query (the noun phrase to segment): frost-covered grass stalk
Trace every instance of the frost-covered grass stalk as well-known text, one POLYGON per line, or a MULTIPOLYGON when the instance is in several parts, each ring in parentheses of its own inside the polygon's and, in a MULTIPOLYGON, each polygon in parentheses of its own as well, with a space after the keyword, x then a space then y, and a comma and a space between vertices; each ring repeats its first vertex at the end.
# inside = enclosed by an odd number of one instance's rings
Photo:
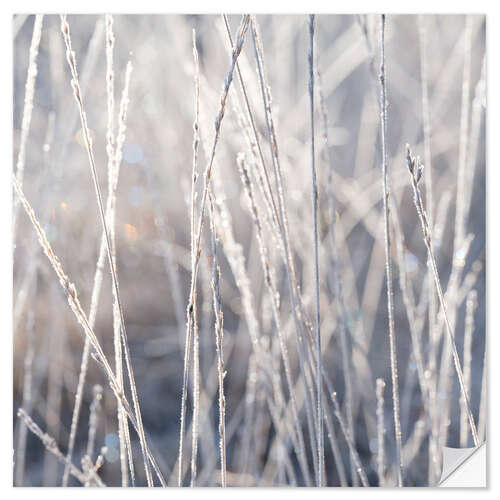
POLYGON ((340 425, 343 434, 346 441, 354 463, 355 465, 356 471, 360 479, 363 486, 366 487, 370 486, 367 476, 362 464, 354 442, 350 434, 344 419, 342 415, 336 392, 333 388, 331 381, 327 375, 325 370, 323 370, 323 378, 325 383, 331 400, 334 406, 334 413, 340 425))
MULTIPOLYGON (((116 192, 118 184, 120 166, 125 138, 127 112, 129 100, 129 87, 132 67, 129 62, 125 75, 125 82, 121 98, 118 125, 118 133, 116 138, 110 139, 113 132, 108 129, 110 124, 108 120, 107 145, 107 153, 113 155, 112 161, 108 161, 108 195, 106 205, 106 221, 114 221, 114 208, 116 204, 116 192), (113 144, 113 149, 111 152, 111 144, 113 144)), ((84 386, 86 378, 91 345, 88 337, 86 336, 82 357, 69 438, 67 456, 70 461, 73 452, 82 401, 84 386)), ((93 329, 95 325, 100 299, 106 255, 106 236, 103 230, 101 238, 99 254, 95 270, 89 315, 89 325, 93 329)), ((119 428, 119 432, 123 429, 126 435, 119 434, 120 440, 120 461, 122 468, 122 486, 127 486, 127 458, 125 453, 129 454, 128 458, 132 481, 134 481, 134 475, 131 457, 131 446, 122 445, 122 441, 129 441, 128 434, 128 423, 123 421, 119 428)), ((66 467, 63 476, 63 486, 67 485, 69 471, 66 467)), ((110 40, 114 40, 108 32, 107 41, 108 52, 111 47, 110 40)), ((114 308, 114 330, 116 330, 117 316, 114 308)), ((108 97, 108 109, 111 104, 109 95, 108 97)), ((116 335, 115 338, 115 352, 119 349, 116 345, 116 335)), ((117 371, 117 380, 123 380, 119 376, 117 371)))
POLYGON ((323 486, 324 461, 323 411, 322 402, 322 362, 321 341, 320 318, 320 296, 319 273, 319 261, 318 222, 318 212, 319 198, 317 182, 315 159, 315 140, 314 117, 314 47, 315 15, 309 15, 309 31, 310 43, 308 56, 309 74, 309 83, 308 87, 310 102, 311 151, 312 193, 313 229, 314 253, 314 273, 315 289, 316 341, 317 371, 316 378, 317 412, 317 423, 318 465, 317 486, 323 486))
MULTIPOLYGON (((470 85, 472 57, 472 38, 473 16, 464 16, 463 54, 463 65, 461 95, 459 144, 456 189, 452 268, 448 285, 446 291, 449 323, 452 331, 455 329, 458 310, 457 305, 457 296, 460 285, 460 280, 463 270, 463 262, 468 253, 471 235, 466 234, 467 215, 465 211, 465 202, 472 185, 467 183, 467 154, 469 147, 470 85)), ((451 346, 447 343, 442 355, 440 375, 440 389, 447 399, 440 413, 440 446, 446 446, 449 428, 448 422, 451 409, 452 372, 451 367, 451 346)))
POLYGON ((383 204, 384 208, 384 236, 386 267, 387 302, 388 316, 388 325, 390 345, 390 356, 392 387, 393 405, 393 414, 395 435, 396 451, 397 473, 397 483, 400 488, 403 484, 402 443, 399 404, 398 369, 396 341, 394 323, 393 288, 393 284, 391 254, 391 240, 389 219, 389 180, 386 144, 387 116, 386 76, 385 67, 385 25, 386 21, 384 13, 381 17, 380 41, 381 45, 381 57, 379 78, 380 80, 380 104, 382 155, 383 204))
MULTIPOLYGON (((425 183, 430 228, 434 232, 434 206, 431 144, 432 132, 429 97, 428 66, 428 56, 427 27, 424 15, 418 15, 419 38, 422 106, 422 123, 424 139, 425 183)), ((435 289, 432 284, 431 266, 428 265, 428 277, 427 282, 429 298, 429 336, 430 346, 428 366, 431 375, 427 385, 430 387, 428 393, 430 417, 433 421, 432 428, 436 428, 434 421, 438 420, 437 393, 436 385, 438 378, 436 374, 437 354, 439 341, 436 329, 437 306, 435 289)), ((437 446, 437 437, 434 433, 429 441, 429 452, 432 458, 438 453, 437 446)), ((423 380, 421 376, 419 369, 419 379, 423 380)), ((432 466, 428 470, 432 472, 432 466)))
MULTIPOLYGON (((84 473, 73 464, 67 460, 60 450, 55 439, 48 434, 43 432, 40 428, 24 410, 25 409, 20 408, 17 413, 18 417, 22 419, 28 429, 40 439, 46 449, 56 457, 61 462, 68 465, 71 476, 72 475, 79 480, 82 485, 86 484, 87 479, 84 473)), ((96 485, 100 486, 105 486, 99 479, 100 483, 96 485)))
MULTIPOLYGON (((37 14, 35 18, 31 43, 29 53, 29 60, 25 88, 24 104, 21 127, 21 134, 16 165, 16 175, 17 181, 21 188, 23 185, 26 157, 26 149, 31 123, 36 79, 38 72, 37 61, 42 31, 43 19, 43 14, 37 14)), ((15 244, 15 238, 17 222, 18 200, 16 197, 14 201, 13 218, 13 238, 15 244)))
MULTIPOLYGON (((116 192, 115 183, 117 186, 119 165, 115 166, 117 148, 115 134, 115 120, 114 111, 115 107, 114 88, 114 51, 115 39, 113 29, 113 18, 110 14, 105 16, 106 30, 105 44, 106 48, 106 82, 107 104, 107 119, 106 150, 108 161, 108 196, 106 208, 106 219, 109 230, 114 264, 116 269, 115 215, 116 199, 116 192)), ((118 433, 120 448, 120 463, 123 488, 128 485, 127 459, 127 452, 132 484, 135 485, 135 475, 132 458, 132 452, 127 418, 123 409, 118 401, 117 410, 118 433)), ((121 345, 120 324, 120 316, 116 299, 113 303, 113 335, 115 355, 115 364, 116 376, 119 383, 123 388, 123 357, 121 345)), ((127 70, 125 85, 125 108, 128 104, 128 89, 130 78, 131 65, 127 70)), ((120 126, 123 127, 126 114, 126 110, 120 109, 120 126)))
MULTIPOLYGON (((40 245, 49 261, 59 280, 61 286, 65 293, 69 305, 78 322, 81 326, 93 349, 92 357, 102 369, 108 380, 110 386, 115 396, 121 403, 125 409, 128 417, 137 432, 139 428, 137 421, 132 411, 129 403, 124 393, 120 388, 110 364, 93 329, 90 324, 88 319, 79 300, 75 285, 70 281, 63 268, 59 259, 52 248, 46 234, 37 218, 35 213, 25 196, 13 174, 12 179, 13 186, 20 201, 37 234, 40 245)), ((157 475, 163 487, 165 482, 162 474, 159 469, 157 463, 146 444, 146 450, 147 456, 157 475)))
MULTIPOLYGON (((245 108, 252 133, 249 137, 252 153, 262 169, 264 175, 262 184, 264 188, 262 190, 265 200, 271 208, 272 217, 274 222, 279 226, 279 219, 278 212, 272 190, 270 178, 262 150, 253 112, 249 100, 247 90, 241 71, 239 62, 237 60, 236 67, 238 79, 245 106, 245 108)), ((223 13, 223 19, 231 49, 234 49, 232 37, 227 15, 223 13)))
POLYGON ((191 344, 194 318, 194 302, 196 294, 197 278, 201 252, 201 239, 209 187, 216 150, 220 135, 222 122, 225 113, 227 97, 233 78, 236 63, 243 46, 244 39, 249 25, 249 15, 243 15, 236 38, 236 42, 232 54, 231 65, 225 80, 220 102, 219 110, 215 120, 215 131, 210 158, 204 172, 204 182, 202 196, 200 205, 197 230, 194 239, 194 252, 195 260, 191 275, 191 282, 187 312, 187 321, 184 362, 182 394, 181 397, 181 411, 179 436, 178 473, 178 486, 182 486, 183 466, 183 446, 185 423, 185 411, 190 359, 191 344))
POLYGON ((377 407, 376 411, 377 421, 377 471, 379 483, 379 486, 384 487, 385 485, 385 449, 384 442, 385 428, 384 419, 384 394, 385 384, 384 380, 380 378, 376 380, 376 389, 377 407))
MULTIPOLYGON (((190 229, 191 239, 191 270, 194 270, 196 261, 195 248, 196 200, 197 194, 196 189, 196 185, 198 177, 198 154, 200 137, 199 136, 199 114, 200 92, 199 65, 198 51, 196 45, 196 33, 193 28, 193 37, 192 41, 193 47, 194 75, 195 101, 195 111, 193 127, 193 157, 191 191, 191 225, 190 229)), ((199 404, 200 382, 199 353, 199 343, 198 320, 197 298, 196 287, 193 302, 193 318, 192 325, 193 347, 193 409, 192 432, 191 484, 191 486, 195 486, 197 474, 198 429, 199 421, 199 404)))
POLYGON ((269 295, 271 303, 273 317, 279 340, 281 353, 283 361, 286 382, 289 393, 296 430, 298 443, 298 457, 302 470, 306 484, 310 486, 311 482, 307 465, 307 458, 305 454, 305 445, 299 417, 299 412, 294 390, 292 374, 287 345, 282 332, 281 322, 279 312, 279 305, 280 299, 276 286, 272 268, 269 259, 269 252, 264 240, 263 229, 259 211, 256 204, 253 186, 249 174, 244 155, 239 155, 237 160, 240 171, 242 183, 247 197, 249 206, 256 232, 256 236, 264 279, 269 295))
POLYGON ((219 424, 219 442, 221 487, 227 487, 226 468, 226 439, 225 416, 225 409, 226 405, 224 393, 224 380, 226 373, 224 363, 223 340, 224 337, 222 304, 220 292, 220 270, 218 265, 217 250, 217 234, 215 225, 213 200, 210 194, 209 206, 210 226, 211 230, 212 248, 212 257, 213 261, 212 268, 212 281, 213 303, 215 318, 215 329, 218 377, 218 384, 219 424))
MULTIPOLYGON (((322 119, 324 148, 328 168, 327 183, 327 191, 328 209, 330 221, 330 229, 332 272, 333 285, 337 306, 341 348, 343 373, 345 384, 345 400, 348 428, 353 440, 355 441, 355 431, 353 419, 353 410, 352 406, 353 394, 352 369, 348 345, 348 314, 345 302, 340 269, 336 225, 337 214, 333 183, 334 166, 332 156, 330 152, 330 144, 328 128, 329 124, 327 108, 323 90, 322 79, 319 62, 317 57, 316 69, 317 79, 317 87, 319 96, 322 119)), ((355 470, 354 463, 351 456, 351 477, 354 487, 358 485, 358 476, 355 470)))
POLYGON ((82 467, 83 471, 86 476, 86 480, 84 484, 85 488, 86 487, 92 486, 92 481, 94 481, 97 485, 100 481, 102 483, 97 473, 102 466, 104 462, 104 456, 108 448, 102 447, 100 453, 93 464, 91 459, 88 455, 84 455, 81 460, 82 467))
POLYGON ((71 82, 75 99, 77 103, 93 181, 96 194, 99 212, 106 242, 106 248, 112 279, 114 294, 114 299, 117 304, 120 320, 121 335, 125 354, 125 358, 127 367, 138 430, 141 447, 148 486, 153 486, 153 482, 150 465, 147 455, 146 448, 146 442, 137 392, 131 361, 125 324, 120 296, 116 269, 112 253, 112 247, 111 240, 105 214, 96 168, 91 138, 84 109, 83 97, 81 93, 76 65, 76 59, 74 51, 72 49, 69 26, 65 15, 61 15, 61 29, 66 47, 66 55, 72 78, 71 82))
POLYGON ((461 366, 459 357, 456 346, 453 332, 448 317, 447 309, 433 252, 432 241, 432 234, 429 227, 427 218, 419 188, 419 181, 421 180, 423 172, 423 166, 420 162, 419 158, 413 156, 408 145, 406 158, 414 194, 414 201, 421 225, 425 244, 428 250, 433 273, 434 280, 444 319, 446 329, 451 347, 453 359, 460 386, 461 394, 463 398, 466 411, 475 446, 480 445, 473 416, 461 366))
POLYGON ((307 350, 304 345, 305 337, 305 329, 299 318, 300 295, 298 291, 295 268, 291 251, 288 217, 285 201, 281 166, 279 156, 278 144, 273 117, 271 92, 266 75, 264 61, 264 53, 256 17, 252 15, 252 32, 259 84, 264 107, 266 127, 268 134, 277 194, 280 230, 279 235, 282 247, 283 258, 286 269, 287 283, 296 338, 300 377, 304 388, 307 423, 314 464, 315 474, 318 478, 318 457, 313 406, 314 392, 312 385, 308 383, 306 376, 306 360, 307 350))

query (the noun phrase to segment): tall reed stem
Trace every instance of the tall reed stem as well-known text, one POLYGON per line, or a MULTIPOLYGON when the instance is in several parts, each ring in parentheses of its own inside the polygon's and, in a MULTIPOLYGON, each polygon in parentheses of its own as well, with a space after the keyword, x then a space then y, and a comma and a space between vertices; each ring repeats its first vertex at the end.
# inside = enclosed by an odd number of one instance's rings
POLYGON ((381 58, 379 78, 380 80, 380 105, 381 127, 382 157, 383 196, 384 216, 384 233, 386 269, 387 301, 389 331, 391 375, 392 381, 393 413, 396 447, 397 475, 397 483, 400 488, 403 484, 402 443, 399 404, 398 369, 396 341, 394 327, 393 284, 391 254, 391 244, 389 206, 389 180, 386 145, 387 117, 387 107, 385 61, 385 25, 386 21, 384 13, 381 16, 381 58))
POLYGON ((321 343, 320 320, 320 295, 319 276, 318 209, 318 191, 315 160, 315 139, 314 116, 314 47, 315 15, 309 15, 309 32, 310 42, 308 58, 309 70, 309 85, 308 87, 310 100, 311 154, 312 192, 313 230, 314 254, 314 274, 315 290, 316 324, 316 353, 317 359, 316 363, 317 367, 316 381, 317 403, 317 422, 318 470, 317 486, 323 486, 324 454, 323 418, 322 397, 322 364, 321 343))

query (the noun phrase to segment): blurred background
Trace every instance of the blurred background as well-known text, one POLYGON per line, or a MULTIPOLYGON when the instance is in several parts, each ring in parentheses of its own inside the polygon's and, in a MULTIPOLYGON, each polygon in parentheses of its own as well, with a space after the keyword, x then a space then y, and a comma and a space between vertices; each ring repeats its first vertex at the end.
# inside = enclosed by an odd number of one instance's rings
MULTIPOLYGON (((118 276, 132 359, 145 429, 164 475, 175 484, 185 333, 185 315, 190 283, 190 208, 194 103, 192 29, 196 30, 200 67, 200 135, 210 149, 222 87, 231 63, 223 19, 215 15, 114 15, 115 109, 117 113, 128 60, 132 63, 126 137, 117 192, 116 235, 118 276)), ((463 361, 467 295, 477 291, 477 307, 473 312, 469 395, 476 423, 480 413, 485 342, 485 97, 484 85, 485 16, 388 16, 386 26, 387 142, 391 189, 401 227, 404 260, 400 260, 393 245, 395 320, 406 485, 428 486, 440 478, 431 469, 429 435, 408 318, 400 285, 403 266, 416 304, 416 327, 428 379, 439 377, 446 332, 440 332, 436 372, 430 371, 429 292, 427 254, 413 200, 405 158, 405 143, 425 162, 421 64, 422 48, 426 54, 431 136, 433 210, 437 236, 434 243, 443 290, 448 291, 455 257, 457 284, 448 297, 455 312, 455 340, 463 361), (454 245, 459 165, 466 158, 462 196, 466 199, 465 233, 474 235, 469 247, 454 245)), ((396 482, 384 257, 378 68, 380 63, 380 16, 320 15, 316 17, 316 50, 328 115, 339 267, 347 313, 348 348, 352 374, 355 445, 371 485, 377 485, 376 378, 385 380, 384 420, 387 485, 396 482)), ((40 250, 34 230, 20 206, 14 245, 14 483, 28 486, 61 485, 63 467, 31 433, 20 448, 21 423, 15 413, 26 401, 26 372, 32 352, 30 399, 26 410, 66 453, 84 339, 51 266, 40 250)), ((72 92, 59 16, 47 15, 43 20, 31 124, 27 144, 23 189, 84 306, 88 312, 102 230, 77 107, 72 92)), ((290 241, 307 315, 314 319, 314 298, 308 74, 309 33, 307 15, 259 15, 290 225, 290 241)), ((279 460, 271 451, 276 432, 261 396, 266 389, 258 374, 253 424, 246 421, 252 348, 240 292, 222 237, 219 254, 223 306, 228 483, 248 486, 290 484, 284 475, 270 472, 279 460), (242 473, 241 448, 250 424, 250 466, 242 473)), ((249 152, 233 104, 241 100, 237 78, 231 86, 213 174, 219 185, 216 202, 223 203, 235 242, 241 245, 263 344, 274 353, 278 345, 253 225, 236 162, 238 152, 249 152)), ((107 190, 105 16, 72 15, 68 18, 103 197, 107 190)), ((218 485, 218 415, 216 357, 212 299, 210 233, 203 236, 199 290, 200 362, 203 406, 200 424, 199 485, 218 485)), ((320 201, 320 269, 323 359, 345 413, 345 387, 336 299, 331 283, 331 222, 327 201, 328 171, 317 99, 316 154, 320 201)), ((100 474, 107 485, 120 485, 120 465, 117 452, 116 402, 99 366, 91 358, 73 457, 77 467, 87 445, 89 411, 95 383, 104 388, 95 449, 108 446, 100 474)), ((13 18, 14 168, 18 153, 34 15, 13 18)), ((271 157, 250 29, 239 60, 268 166, 271 157)), ((281 297, 281 318, 290 353, 294 380, 300 380, 285 269, 269 236, 270 255, 281 297)), ((110 272, 106 267, 95 330, 106 353, 113 359, 112 298, 110 272)), ((451 363, 452 385, 449 391, 437 391, 438 404, 449 407, 446 446, 460 447, 460 409, 458 384, 451 363)), ((326 484, 340 485, 340 478, 330 447, 326 444, 326 484)), ((348 483, 352 485, 348 448, 337 423, 333 421, 348 483)), ((138 438, 132 431, 138 485, 144 483, 138 438)), ((202 143, 199 155, 200 174, 207 163, 202 143)), ((233 38, 241 16, 230 15, 233 38)), ((187 396, 188 425, 192 416, 191 395, 187 396)), ((305 484, 294 458, 298 484, 305 484)), ((283 376, 278 346, 277 371, 283 376)), ((191 457, 188 434, 185 461, 191 457)), ((422 191, 427 193, 427 170, 422 191)))

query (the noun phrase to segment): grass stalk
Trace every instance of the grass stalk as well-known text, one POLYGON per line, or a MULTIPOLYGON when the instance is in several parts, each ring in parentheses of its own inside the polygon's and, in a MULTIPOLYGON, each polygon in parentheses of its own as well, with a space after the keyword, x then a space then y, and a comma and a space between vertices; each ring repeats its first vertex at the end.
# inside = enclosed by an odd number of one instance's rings
MULTIPOLYGON (((29 53, 29 57, 28 68, 25 86, 24 106, 23 111, 21 127, 21 134, 16 165, 16 177, 17 181, 22 188, 23 185, 26 158, 26 149, 31 123, 35 90, 36 79, 38 72, 38 68, 37 61, 42 31, 43 19, 43 14, 37 14, 35 18, 31 43, 29 53)), ((14 245, 17 223, 18 200, 16 197, 14 203, 12 228, 14 245)))
POLYGON ((212 256, 213 260, 212 277, 213 305, 215 317, 215 327, 217 362, 218 375, 219 431, 219 438, 221 487, 226 487, 227 483, 226 472, 226 439, 225 416, 225 409, 226 405, 224 393, 224 380, 226 373, 224 364, 223 341, 224 332, 223 329, 223 321, 222 304, 220 292, 220 271, 217 258, 217 236, 215 222, 213 200, 210 193, 209 209, 212 245, 212 256))
MULTIPOLYGON (((348 428, 354 442, 355 440, 355 434, 352 405, 353 393, 352 369, 349 352, 348 341, 348 313, 345 302, 339 263, 339 257, 336 226, 337 213, 335 199, 333 183, 333 177, 334 169, 332 157, 330 151, 330 143, 328 130, 329 126, 328 114, 325 97, 323 92, 322 77, 319 62, 316 63, 317 82, 317 86, 319 96, 322 119, 324 148, 328 168, 327 183, 327 191, 328 207, 330 222, 330 231, 332 271, 333 286, 337 304, 342 360, 342 364, 345 386, 345 400, 348 428)), ((354 486, 358 486, 358 478, 352 457, 351 458, 351 478, 354 486)))
MULTIPOLYGON (((40 428, 24 410, 25 409, 20 408, 17 413, 18 417, 22 419, 27 428, 40 439, 46 450, 52 454, 61 462, 68 466, 71 474, 83 485, 86 483, 87 479, 84 473, 80 470, 72 463, 68 461, 67 457, 63 455, 59 448, 55 439, 48 434, 43 432, 40 428)), ((98 486, 105 486, 102 482, 98 486)))
MULTIPOLYGON (((90 324, 89 320, 83 309, 79 300, 76 288, 66 275, 59 259, 53 250, 47 237, 45 232, 39 222, 33 209, 26 198, 14 175, 13 174, 12 179, 13 186, 18 197, 25 210, 26 214, 30 220, 36 232, 40 244, 53 269, 57 276, 60 284, 65 293, 69 305, 72 311, 83 330, 86 338, 88 338, 92 347, 95 351, 92 356, 101 368, 108 379, 109 384, 116 398, 119 399, 125 409, 129 419, 138 433, 139 426, 128 401, 123 391, 120 389, 114 373, 94 331, 90 324)), ((162 474, 158 467, 155 459, 148 448, 146 448, 147 456, 156 473, 163 487, 166 485, 162 474)))
POLYGON ((391 254, 391 240, 389 218, 389 180, 386 145, 387 113, 386 81, 385 62, 385 28, 386 18, 382 13, 380 34, 381 38, 381 58, 379 78, 380 80, 380 108, 381 126, 382 160, 383 197, 384 213, 384 238, 387 294, 388 324, 390 345, 390 359, 392 386, 393 408, 393 413, 396 448, 397 476, 397 483, 400 488, 403 484, 402 443, 399 404, 398 370, 396 340, 394 326, 393 285, 391 254))
MULTIPOLYGON (((114 158, 111 162, 108 157, 108 196, 106 204, 106 221, 114 220, 114 209, 120 168, 123 146, 125 141, 126 121, 128 103, 129 85, 132 68, 128 65, 125 77, 125 83, 122 93, 119 118, 119 127, 117 141, 109 136, 113 133, 108 130, 107 149, 108 155, 112 153, 114 158), (113 151, 111 151, 111 144, 113 144, 113 151)), ((87 373, 91 345, 90 340, 86 336, 83 350, 79 376, 72 417, 69 441, 68 443, 67 458, 71 461, 76 435, 83 395, 83 391, 87 373)), ((95 325, 100 299, 106 254, 106 243, 104 230, 101 237, 99 254, 95 270, 89 315, 89 325, 93 329, 95 325)), ((127 468, 123 469, 127 459, 125 452, 129 455, 128 461, 133 484, 135 480, 131 455, 131 446, 122 446, 122 440, 126 439, 126 435, 120 434, 120 461, 122 469, 122 486, 127 486, 127 468)), ((65 468, 62 485, 66 487, 67 483, 69 470, 65 468)), ((128 432, 128 423, 120 424, 119 416, 119 431, 128 432)), ((116 335, 115 338, 115 352, 121 348, 116 345, 116 335)), ((114 309, 114 328, 116 321, 116 313, 114 309)), ((110 48, 109 35, 108 35, 107 47, 110 48)), ((110 105, 110 99, 108 95, 108 108, 110 105)), ((117 368, 121 365, 117 363, 117 368)))
POLYGON ((279 295, 275 283, 268 255, 268 250, 264 242, 263 230, 259 212, 255 200, 255 196, 244 155, 239 155, 238 161, 241 177, 255 228, 261 263, 264 274, 264 280, 269 294, 275 326, 277 331, 284 368, 286 381, 292 408, 297 436, 299 454, 298 458, 306 484, 310 486, 310 480, 305 451, 305 445, 299 417, 299 412, 294 389, 291 369, 287 345, 282 331, 279 313, 279 295))
POLYGON ((304 388, 305 393, 307 425, 311 444, 315 474, 318 479, 318 458, 313 410, 314 389, 308 383, 306 376, 306 357, 304 342, 304 331, 298 317, 299 312, 299 301, 294 263, 291 253, 289 239, 288 219, 285 201, 281 167, 279 157, 278 147, 272 111, 270 87, 267 82, 264 64, 264 55, 256 17, 252 15, 252 31, 255 55, 257 63, 257 71, 265 113, 266 126, 268 133, 277 193, 280 227, 280 235, 286 272, 288 290, 290 298, 292 315, 295 331, 300 375, 304 388))
POLYGON ((99 212, 105 236, 108 260, 111 272, 114 294, 114 299, 117 304, 120 318, 120 327, 130 385, 138 429, 140 442, 147 482, 148 486, 153 486, 153 482, 150 465, 147 455, 146 448, 146 442, 137 392, 130 356, 127 336, 120 295, 116 269, 112 254, 112 247, 103 204, 101 192, 98 180, 91 138, 84 109, 83 99, 79 85, 75 54, 72 49, 69 26, 65 15, 61 15, 61 29, 67 50, 66 55, 72 78, 71 82, 75 99, 78 105, 85 143, 88 155, 92 177, 96 194, 99 212))
POLYGON ((319 273, 318 213, 319 199, 316 171, 315 156, 314 101, 314 49, 315 15, 309 15, 309 33, 310 41, 308 57, 309 69, 309 86, 308 86, 310 102, 311 152, 312 196, 313 226, 314 258, 315 305, 316 321, 316 353, 317 359, 316 363, 317 367, 316 381, 317 403, 317 422, 318 468, 317 486, 323 486, 324 464, 324 446, 323 423, 322 390, 322 362, 321 341, 320 318, 320 296, 319 273))
POLYGON ((178 487, 182 486, 183 445, 185 424, 185 411, 191 347, 193 325, 194 319, 194 302, 196 294, 197 280, 198 271, 201 253, 201 239, 207 200, 209 183, 212 175, 212 171, 217 145, 219 140, 222 122, 225 112, 227 98, 232 81, 236 63, 243 46, 244 39, 249 23, 249 16, 243 14, 236 39, 236 43, 232 52, 231 65, 225 80, 224 86, 221 97, 219 110, 215 120, 215 129, 210 158, 204 172, 204 183, 197 229, 194 239, 195 244, 194 249, 195 260, 194 267, 191 274, 191 282, 187 312, 187 325, 184 360, 183 381, 181 401, 181 410, 179 440, 179 447, 178 460, 179 464, 178 477, 178 487))
POLYGON ((443 314, 445 325, 451 348, 454 364, 460 386, 461 394, 463 398, 471 431, 475 447, 480 444, 471 408, 458 353, 455 342, 454 336, 448 316, 446 304, 439 277, 433 251, 432 242, 432 234, 430 230, 419 187, 419 182, 422 176, 423 168, 418 157, 416 159, 412 154, 410 149, 407 145, 407 165, 409 170, 414 196, 414 201, 423 232, 425 244, 431 258, 431 263, 435 285, 443 314))
MULTIPOLYGON (((196 45, 196 34, 193 28, 193 37, 192 41, 193 47, 194 73, 195 101, 195 111, 193 127, 193 157, 191 191, 191 225, 190 229, 191 239, 191 270, 194 271, 196 259, 195 250, 196 198, 196 185, 198 177, 198 154, 200 137, 199 136, 199 114, 200 92, 199 65, 198 51, 196 45)), ((200 391, 200 368, 198 319, 197 296, 197 291, 195 287, 193 303, 193 319, 192 324, 193 350, 193 412, 192 435, 191 479, 191 487, 196 486, 197 470, 198 437, 199 417, 200 391)))

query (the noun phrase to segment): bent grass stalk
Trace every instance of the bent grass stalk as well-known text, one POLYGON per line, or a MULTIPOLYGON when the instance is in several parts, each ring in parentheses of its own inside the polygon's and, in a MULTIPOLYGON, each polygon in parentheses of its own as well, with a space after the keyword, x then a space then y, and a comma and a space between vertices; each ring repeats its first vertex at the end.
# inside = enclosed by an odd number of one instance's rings
POLYGON ((434 280, 437 292, 444 318, 445 325, 451 347, 454 364, 460 386, 461 394, 463 398, 468 419, 475 446, 480 444, 471 408, 458 353, 456 346, 453 332, 448 317, 447 308, 440 281, 434 256, 432 242, 432 235, 430 230, 419 187, 419 182, 422 176, 423 168, 418 157, 416 159, 412 154, 409 146, 407 144, 407 153, 406 158, 414 194, 414 202, 421 225, 425 244, 428 250, 433 273, 434 280))
MULTIPOLYGON (((53 250, 47 237, 45 232, 39 222, 34 211, 25 196, 14 175, 12 175, 12 181, 15 191, 21 202, 37 234, 39 242, 43 250, 58 278, 60 284, 65 293, 69 305, 72 311, 94 350, 92 357, 102 369, 116 398, 121 402, 126 411, 128 418, 132 423, 137 433, 138 431, 138 424, 127 399, 124 394, 120 389, 118 383, 96 335, 79 301, 77 291, 74 285, 66 275, 59 259, 53 250)), ((147 456, 153 467, 162 486, 166 485, 163 475, 159 469, 155 459, 148 448, 146 448, 147 456)))
MULTIPOLYGON (((80 470, 63 455, 59 448, 55 439, 48 434, 43 432, 40 428, 25 411, 24 409, 20 408, 17 413, 18 417, 22 419, 27 428, 40 439, 46 450, 53 454, 57 459, 68 466, 70 473, 84 485, 86 483, 87 479, 84 473, 80 470)), ((103 482, 100 486, 104 486, 103 482)))
MULTIPOLYGON (((462 262, 466 258, 468 251, 463 252, 464 259, 460 255, 467 242, 465 202, 471 186, 467 185, 467 154, 469 147, 470 86, 472 55, 472 38, 473 16, 464 16, 463 52, 463 70, 462 74, 459 141, 458 164, 455 205, 455 217, 453 241, 453 250, 452 269, 446 293, 448 301, 450 326, 452 331, 454 331, 457 316, 456 297, 458 291, 461 274, 463 270, 462 262)), ((441 367, 445 366, 440 375, 440 381, 442 385, 442 390, 446 396, 446 404, 440 414, 440 442, 442 446, 446 445, 449 431, 448 419, 450 415, 452 376, 450 368, 451 355, 448 343, 443 353, 441 367)))

